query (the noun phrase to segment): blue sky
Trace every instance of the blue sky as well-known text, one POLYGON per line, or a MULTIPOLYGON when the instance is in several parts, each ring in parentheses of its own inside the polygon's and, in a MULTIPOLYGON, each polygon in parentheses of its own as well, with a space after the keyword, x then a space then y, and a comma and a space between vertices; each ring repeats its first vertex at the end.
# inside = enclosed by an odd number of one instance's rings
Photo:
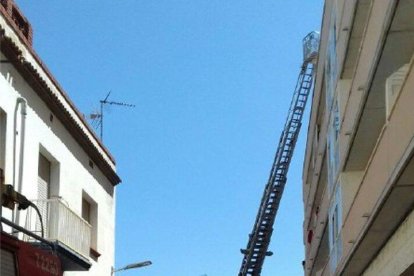
MULTIPOLYGON (((323 1, 233 0, 167 0, 149 1, 127 0, 77 0, 45 1, 16 0, 34 27, 34 46, 38 53, 82 112, 87 114, 97 110, 99 101, 112 89, 110 100, 134 103, 136 108, 111 107, 105 110, 104 142, 116 158, 118 170, 123 182, 117 189, 116 252, 116 266, 149 259, 154 265, 142 269, 123 272, 119 275, 199 276, 205 274, 209 276, 236 275, 240 267, 242 256, 239 249, 245 246, 255 218, 302 61, 301 39, 311 30, 320 30, 323 1)), ((303 259, 302 228, 303 214, 301 180, 306 124, 300 136, 277 219, 270 248, 275 254, 266 259, 262 275, 303 275, 301 263, 303 259)))

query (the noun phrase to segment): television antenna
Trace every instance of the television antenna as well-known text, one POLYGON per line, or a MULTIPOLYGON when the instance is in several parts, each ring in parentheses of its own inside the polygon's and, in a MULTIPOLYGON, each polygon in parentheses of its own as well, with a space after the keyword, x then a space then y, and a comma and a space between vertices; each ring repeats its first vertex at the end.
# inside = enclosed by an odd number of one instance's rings
POLYGON ((91 124, 96 130, 99 126, 99 132, 100 140, 103 141, 103 132, 104 106, 107 105, 115 105, 134 108, 136 106, 133 104, 131 104, 123 102, 109 101, 108 99, 111 93, 111 89, 107 94, 105 98, 102 100, 100 100, 100 111, 98 111, 94 112, 89 115, 89 119, 92 120, 91 124))

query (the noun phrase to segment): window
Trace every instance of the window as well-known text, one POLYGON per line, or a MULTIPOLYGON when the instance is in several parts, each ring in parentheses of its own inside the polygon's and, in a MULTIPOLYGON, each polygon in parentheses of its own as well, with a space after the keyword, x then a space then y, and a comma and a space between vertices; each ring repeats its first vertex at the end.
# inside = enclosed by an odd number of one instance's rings
POLYGON ((98 216, 98 206, 97 204, 87 193, 83 192, 82 201, 82 217, 85 221, 89 223, 91 227, 91 241, 90 239, 91 257, 97 259, 100 255, 97 251, 98 224, 97 220, 98 216))
POLYGON ((312 148, 312 169, 315 169, 316 162, 318 154, 318 150, 319 136, 319 126, 317 123, 315 126, 314 132, 314 136, 312 148))
POLYGON ((91 223, 91 206, 89 202, 85 199, 82 199, 82 218, 88 222, 90 225, 91 223))
POLYGON ((335 271, 342 254, 342 240, 341 236, 342 220, 342 200, 340 187, 338 187, 329 209, 329 221, 328 225, 329 229, 329 238, 330 260, 330 266, 332 273, 335 271))
POLYGON ((406 64, 400 68, 389 76, 386 80, 386 91, 385 95, 386 109, 386 115, 387 119, 388 119, 390 115, 397 98, 401 90, 403 84, 408 72, 409 68, 408 64, 406 64))
MULTIPOLYGON (((38 167, 37 203, 38 208, 44 222, 43 227, 45 236, 49 238, 49 213, 50 215, 49 208, 48 200, 50 197, 50 180, 51 164, 49 160, 43 155, 39 153, 38 167)), ((36 232, 40 233, 41 229, 41 224, 39 220, 36 220, 36 232)))
POLYGON ((339 205, 335 204, 334 213, 333 211, 332 220, 333 230, 332 239, 335 240, 338 235, 339 231, 338 222, 338 206, 339 205))
POLYGON ((337 64, 336 41, 336 1, 334 1, 332 10, 331 12, 330 27, 328 40, 327 55, 325 63, 325 76, 326 98, 326 102, 327 110, 330 111, 335 93, 338 73, 337 72, 337 64))
POLYGON ((337 6, 336 1, 333 1, 330 20, 330 25, 327 50, 327 55, 325 63, 325 77, 324 75, 326 91, 326 110, 329 115, 329 121, 327 138, 328 158, 328 191, 331 196, 335 189, 335 185, 339 169, 339 142, 338 142, 340 127, 340 119, 338 98, 336 94, 336 87, 338 79, 337 64, 336 41, 337 37, 337 6))
POLYGON ((38 195, 37 199, 40 200, 46 200, 50 198, 50 180, 51 164, 49 160, 43 155, 39 154, 38 178, 38 195))
POLYGON ((33 179, 33 188, 36 195, 33 201, 39 210, 42 221, 41 223, 40 218, 34 210, 30 208, 25 217, 25 228, 36 233, 36 234, 41 235, 43 223, 43 230, 45 238, 55 239, 59 234, 59 216, 60 212, 56 211, 59 207, 59 179, 60 165, 44 147, 39 144, 39 152, 37 162, 37 178, 33 179))
POLYGON ((336 100, 331 116, 330 121, 328 128, 328 135, 327 139, 328 151, 328 180, 329 194, 332 195, 334 188, 334 184, 336 183, 339 171, 340 160, 339 147, 339 140, 340 122, 339 113, 338 100, 336 100))
POLYGON ((60 164, 58 161, 43 145, 39 144, 39 149, 38 172, 38 199, 42 200, 54 198, 59 196, 60 169, 60 164))

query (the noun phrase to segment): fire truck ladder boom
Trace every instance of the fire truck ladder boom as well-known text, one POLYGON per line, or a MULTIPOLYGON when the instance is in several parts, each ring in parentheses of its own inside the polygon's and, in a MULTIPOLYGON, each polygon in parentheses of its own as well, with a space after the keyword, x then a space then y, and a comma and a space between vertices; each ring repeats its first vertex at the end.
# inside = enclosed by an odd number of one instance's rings
POLYGON ((319 33, 312 32, 305 37, 303 42, 304 50, 304 61, 301 68, 285 124, 281 135, 268 181, 266 185, 252 232, 249 237, 246 249, 240 250, 244 256, 238 276, 245 276, 250 275, 255 276, 260 275, 265 257, 273 254, 268 250, 273 230, 273 226, 277 212, 287 179, 287 175, 301 126, 303 116, 308 98, 311 93, 313 85, 314 70, 319 41, 319 33))

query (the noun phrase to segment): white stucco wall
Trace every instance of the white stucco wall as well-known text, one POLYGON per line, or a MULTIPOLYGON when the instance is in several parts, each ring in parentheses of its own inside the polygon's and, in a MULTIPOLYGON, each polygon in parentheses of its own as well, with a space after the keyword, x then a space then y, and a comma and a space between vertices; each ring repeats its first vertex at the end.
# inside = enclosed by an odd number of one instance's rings
MULTIPOLYGON (((52 191, 53 195, 61 197, 75 213, 81 216, 82 206, 82 192, 86 192, 98 204, 97 251, 102 254, 95 263, 91 258, 92 266, 89 272, 77 272, 65 273, 65 275, 109 275, 114 262, 115 189, 109 181, 97 167, 91 168, 89 164, 90 158, 54 114, 52 123, 50 119, 51 111, 32 89, 28 85, 11 64, 2 63, 0 67, 0 107, 4 112, 7 118, 5 156, 5 184, 12 184, 13 166, 13 132, 14 125, 13 120, 16 101, 19 97, 23 97, 27 102, 26 131, 25 135, 22 192, 28 199, 36 199, 37 195, 38 164, 39 152, 43 154, 59 168, 55 175, 56 180, 52 180, 52 191)), ((25 211, 20 214, 20 225, 24 225, 25 211)), ((18 143, 16 155, 16 164, 19 164, 19 151, 20 147, 18 143)), ((4 209, 3 215, 11 219, 11 212, 4 209)), ((18 115, 18 123, 21 116, 19 110, 18 115)), ((0 59, 6 59, 1 53, 0 59)), ((16 140, 20 140, 19 133, 16 140)))

